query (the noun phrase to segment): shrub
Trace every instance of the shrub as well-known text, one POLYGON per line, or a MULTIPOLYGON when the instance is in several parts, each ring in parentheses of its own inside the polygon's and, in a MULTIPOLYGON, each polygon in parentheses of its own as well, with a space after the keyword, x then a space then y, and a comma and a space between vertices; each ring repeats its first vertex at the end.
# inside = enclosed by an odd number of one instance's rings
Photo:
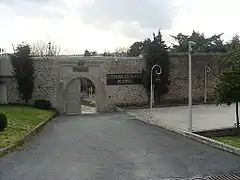
POLYGON ((86 100, 82 100, 81 103, 83 105, 91 107, 96 107, 96 104, 90 101, 86 100))
POLYGON ((7 126, 7 116, 4 112, 0 112, 0 131, 3 131, 7 126))
POLYGON ((36 100, 34 104, 34 108, 41 109, 52 109, 50 101, 46 100, 36 100))

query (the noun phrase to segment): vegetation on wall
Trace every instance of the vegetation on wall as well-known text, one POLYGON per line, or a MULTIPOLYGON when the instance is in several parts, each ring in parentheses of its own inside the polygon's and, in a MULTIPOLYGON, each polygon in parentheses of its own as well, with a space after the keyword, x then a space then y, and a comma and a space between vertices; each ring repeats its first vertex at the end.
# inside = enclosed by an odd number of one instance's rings
POLYGON ((29 45, 19 44, 15 50, 14 54, 10 56, 11 61, 13 69, 13 75, 17 82, 17 90, 18 88, 20 98, 25 101, 26 105, 32 97, 32 95, 34 84, 34 75, 33 58, 29 55, 31 54, 31 50, 29 45))

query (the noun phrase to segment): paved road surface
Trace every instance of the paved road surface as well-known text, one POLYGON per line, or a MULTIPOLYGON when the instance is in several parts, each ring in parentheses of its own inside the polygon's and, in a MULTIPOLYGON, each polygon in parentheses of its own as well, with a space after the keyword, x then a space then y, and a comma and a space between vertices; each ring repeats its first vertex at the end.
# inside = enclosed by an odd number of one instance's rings
POLYGON ((221 151, 196 142, 186 138, 130 118, 129 116, 122 114, 106 114, 102 115, 92 115, 65 117, 58 117, 45 127, 43 131, 36 137, 25 145, 22 150, 8 155, 0 160, 0 179, 3 180, 43 180, 75 180, 79 179, 88 180, 115 180, 119 179, 128 180, 140 180, 174 178, 190 177, 240 172, 240 158, 236 156, 221 151))

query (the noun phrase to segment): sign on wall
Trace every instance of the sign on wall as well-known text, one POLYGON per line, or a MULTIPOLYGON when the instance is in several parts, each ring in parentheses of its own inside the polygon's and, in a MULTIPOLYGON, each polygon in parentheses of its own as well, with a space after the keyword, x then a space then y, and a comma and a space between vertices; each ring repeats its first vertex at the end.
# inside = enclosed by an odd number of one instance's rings
POLYGON ((128 74, 107 74, 107 85, 123 85, 138 84, 142 84, 142 73, 130 73, 128 74))

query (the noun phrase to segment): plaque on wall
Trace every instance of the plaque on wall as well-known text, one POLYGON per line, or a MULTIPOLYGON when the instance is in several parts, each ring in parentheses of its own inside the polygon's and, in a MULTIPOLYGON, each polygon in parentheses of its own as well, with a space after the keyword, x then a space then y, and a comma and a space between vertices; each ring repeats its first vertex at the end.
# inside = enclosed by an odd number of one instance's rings
POLYGON ((128 74, 107 74, 107 85, 125 85, 138 84, 142 84, 142 73, 130 73, 128 74))
POLYGON ((88 72, 89 70, 89 68, 87 67, 73 67, 73 72, 88 72))

